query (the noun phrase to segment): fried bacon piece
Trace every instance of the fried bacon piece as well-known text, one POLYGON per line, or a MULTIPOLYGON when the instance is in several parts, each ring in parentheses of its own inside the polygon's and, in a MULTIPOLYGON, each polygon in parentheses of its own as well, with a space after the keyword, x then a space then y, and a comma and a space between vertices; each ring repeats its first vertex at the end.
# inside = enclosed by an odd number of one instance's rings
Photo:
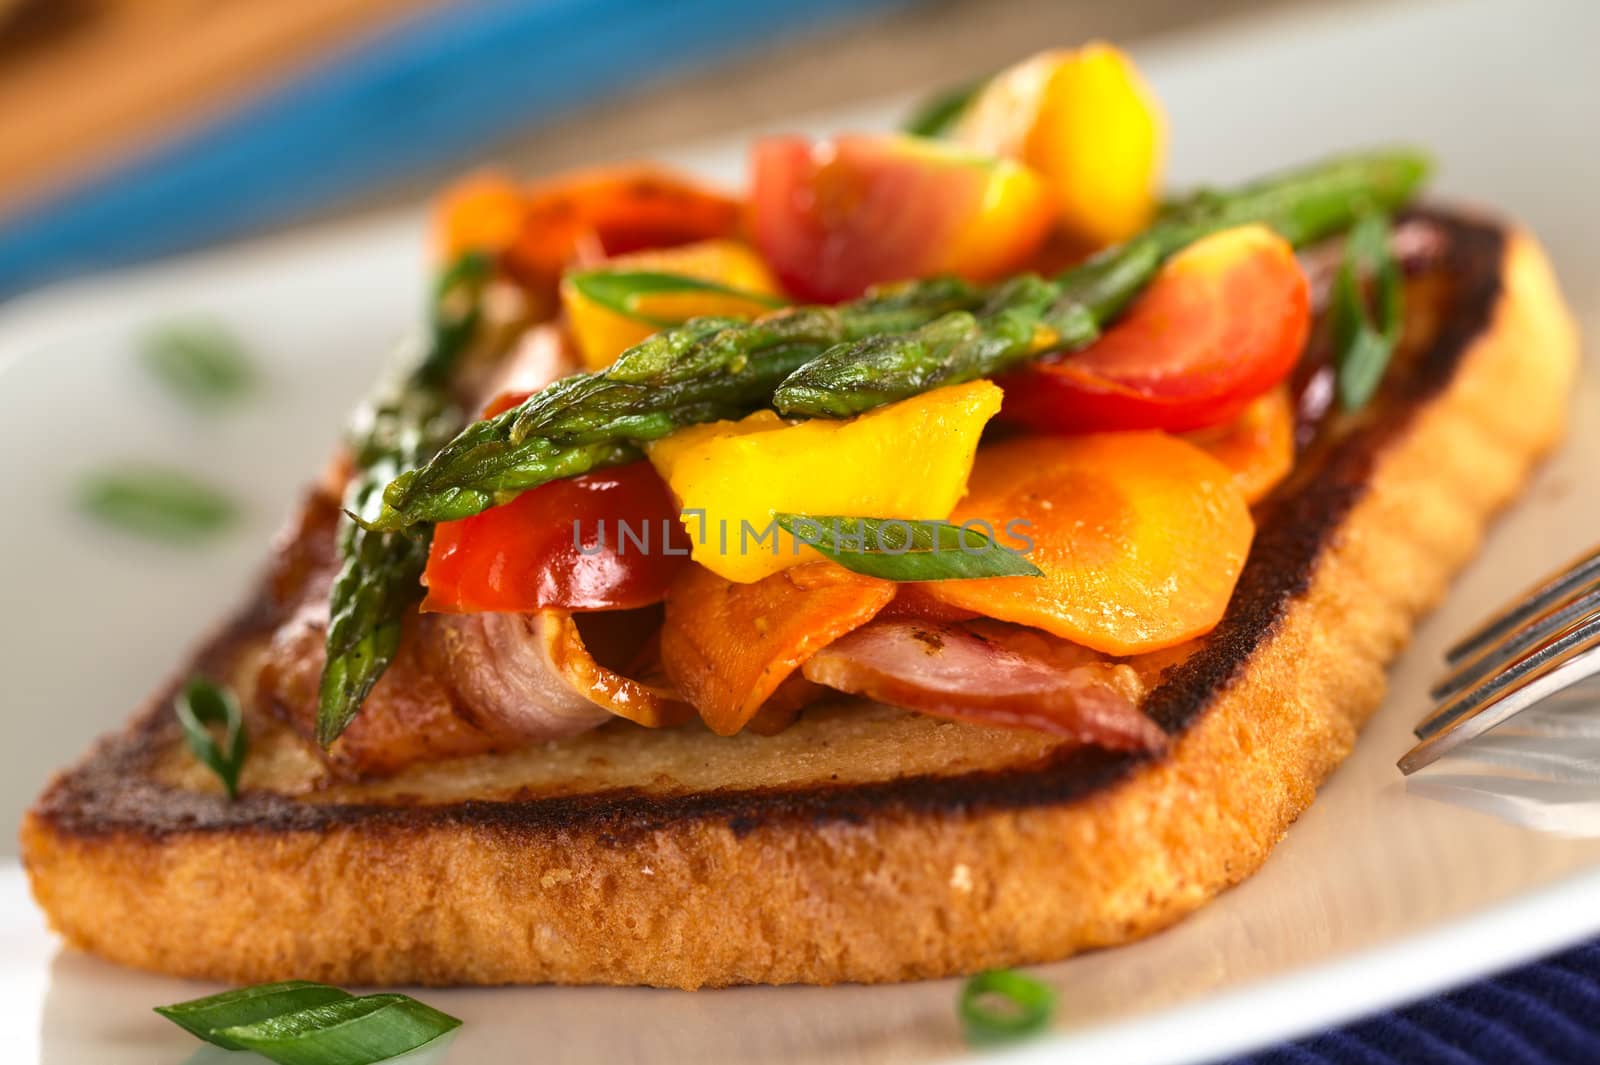
MULTIPOLYGON (((523 614, 420 615, 409 625, 395 660, 368 697, 362 711, 329 753, 330 762, 362 774, 388 774, 415 762, 513 749, 535 742, 577 735, 619 717, 650 726, 677 724, 694 712, 661 687, 635 680, 595 661, 571 616, 558 610, 523 614)), ((257 676, 257 690, 269 708, 309 741, 313 738, 327 611, 312 601, 278 629, 257 676)))
POLYGON ((1138 707, 1146 686, 1139 673, 1127 664, 1113 663, 1093 651, 1040 633, 992 623, 931 622, 905 618, 871 621, 819 651, 803 665, 803 675, 812 682, 924 713, 982 724, 1033 728, 1114 750, 1149 750, 1164 747, 1165 735, 1138 707))

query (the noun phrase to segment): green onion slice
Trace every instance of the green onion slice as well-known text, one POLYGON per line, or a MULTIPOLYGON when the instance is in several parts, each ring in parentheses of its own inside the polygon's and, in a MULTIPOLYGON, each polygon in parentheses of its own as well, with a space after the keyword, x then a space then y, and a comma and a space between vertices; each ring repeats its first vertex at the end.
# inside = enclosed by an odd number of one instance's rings
POLYGON ((461 1025, 461 1021, 402 994, 378 994, 355 998, 347 998, 217 1031, 216 1036, 260 1054, 281 1065, 371 1065, 421 1047, 461 1025))
POLYGON ((190 543, 220 531, 234 520, 237 510, 230 499, 207 484, 178 471, 152 467, 103 470, 85 477, 79 488, 80 504, 87 513, 106 524, 149 539, 190 543))
POLYGON ((211 409, 241 398, 252 390, 257 376, 251 360, 237 338, 218 325, 210 323, 171 324, 157 329, 144 338, 141 354, 144 365, 177 396, 199 409, 211 409))
POLYGON ((976 1045, 1003 1043, 1035 1035, 1046 1028, 1057 1006, 1056 994, 1049 986, 1013 970, 995 970, 979 974, 969 979, 963 987, 958 1002, 958 1012, 966 1039, 976 1045))
POLYGON ((229 1050, 251 1050, 281 1065, 372 1065, 423 1046, 460 1025, 460 1021, 404 995, 390 993, 356 997, 335 987, 306 981, 289 981, 239 989, 182 1003, 155 1008, 157 1012, 203 1040, 229 1050))
POLYGON ((1400 339, 1403 323, 1403 284, 1401 272, 1390 250, 1391 227, 1385 215, 1373 214, 1359 220, 1346 237, 1343 260, 1333 288, 1331 313, 1337 392, 1343 409, 1354 412, 1365 406, 1376 392, 1400 339), (1371 307, 1367 303, 1367 285, 1371 290, 1371 307))
POLYGON ((248 740, 238 703, 230 691, 203 678, 196 677, 188 682, 174 699, 174 710, 184 733, 186 743, 195 758, 212 770, 221 781, 230 799, 236 798, 239 777, 248 749, 248 740), (213 735, 210 726, 220 726, 224 732, 221 744, 213 735))
POLYGON ((926 100, 917 107, 902 126, 904 132, 915 136, 937 138, 948 135, 981 90, 987 85, 991 78, 986 76, 942 92, 926 100))
POLYGON ((173 1005, 156 1007, 154 1011, 200 1038, 228 1050, 244 1050, 244 1046, 221 1035, 223 1029, 253 1024, 269 1018, 351 998, 349 993, 334 987, 307 981, 286 981, 238 989, 173 1005))
POLYGON ((777 513, 777 524, 802 542, 811 545, 852 571, 884 579, 905 582, 1043 575, 1021 552, 1004 546, 972 524, 963 526, 941 521, 777 513))
POLYGON ((568 274, 567 278, 583 296, 618 314, 651 325, 663 328, 681 323, 681 319, 650 315, 640 309, 640 302, 648 297, 689 293, 710 293, 746 301, 761 308, 774 309, 787 305, 780 298, 685 275, 661 272, 593 270, 568 274))

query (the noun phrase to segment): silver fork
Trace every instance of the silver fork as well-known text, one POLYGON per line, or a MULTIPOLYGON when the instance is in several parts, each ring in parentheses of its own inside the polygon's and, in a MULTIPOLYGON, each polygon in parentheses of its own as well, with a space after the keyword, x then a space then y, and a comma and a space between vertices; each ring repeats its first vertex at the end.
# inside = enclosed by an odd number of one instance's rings
POLYGON ((1538 703, 1600 673, 1600 548, 1596 548, 1540 581, 1446 652, 1447 674, 1430 690, 1436 706, 1414 731, 1421 741, 1397 762, 1401 772, 1408 775, 1538 703))

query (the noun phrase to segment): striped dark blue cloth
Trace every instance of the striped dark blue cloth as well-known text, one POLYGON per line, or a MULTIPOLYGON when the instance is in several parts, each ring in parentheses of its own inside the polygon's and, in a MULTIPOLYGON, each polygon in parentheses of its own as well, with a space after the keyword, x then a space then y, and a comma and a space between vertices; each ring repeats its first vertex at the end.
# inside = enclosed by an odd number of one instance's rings
POLYGON ((1499 976, 1334 1030, 1273 1048, 1239 1060, 1232 1065, 1437 1065, 1576 1065, 1600 1062, 1600 943, 1591 943, 1499 976))

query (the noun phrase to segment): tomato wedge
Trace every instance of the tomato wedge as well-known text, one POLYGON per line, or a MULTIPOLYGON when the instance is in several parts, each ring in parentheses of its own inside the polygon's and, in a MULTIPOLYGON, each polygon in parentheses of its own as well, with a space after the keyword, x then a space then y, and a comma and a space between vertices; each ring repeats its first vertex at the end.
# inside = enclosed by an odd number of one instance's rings
POLYGON ((1149 429, 1190 430, 1225 423, 1288 375, 1303 350, 1310 323, 1309 286, 1289 244, 1266 227, 1252 224, 1204 237, 1168 261, 1145 291, 1095 343, 1078 352, 1047 358, 999 379, 1007 394, 1001 417, 1042 431, 1064 433, 1149 429))
POLYGON ((948 272, 982 281, 1017 271, 1049 233, 1054 221, 1053 201, 1042 179, 1020 162, 989 157, 947 143, 902 135, 851 135, 814 145, 801 137, 774 137, 756 143, 752 158, 751 233, 754 243, 787 291, 806 301, 833 302, 857 297, 873 284, 948 272))
POLYGON ((565 174, 526 188, 493 173, 472 175, 453 186, 441 197, 435 212, 435 242, 446 259, 471 249, 497 254, 507 272, 533 294, 552 298, 563 270, 574 261, 596 262, 620 254, 736 235, 742 225, 743 203, 672 171, 645 165, 620 165, 565 174))
POLYGON ((507 390, 495 395, 485 406, 480 416, 483 420, 491 419, 504 412, 525 402, 534 393, 530 391, 518 390, 507 390))
POLYGON ((736 234, 741 221, 742 203, 671 171, 645 166, 622 166, 569 174, 528 190, 519 234, 506 253, 508 269, 526 282, 554 285, 573 257, 596 259, 652 248, 671 246, 736 234))
POLYGON ((475 516, 436 526, 423 581, 428 590, 422 609, 441 612, 524 611, 557 608, 573 611, 628 609, 661 602, 673 578, 688 561, 689 543, 669 491, 648 462, 640 462, 545 484, 475 516))

